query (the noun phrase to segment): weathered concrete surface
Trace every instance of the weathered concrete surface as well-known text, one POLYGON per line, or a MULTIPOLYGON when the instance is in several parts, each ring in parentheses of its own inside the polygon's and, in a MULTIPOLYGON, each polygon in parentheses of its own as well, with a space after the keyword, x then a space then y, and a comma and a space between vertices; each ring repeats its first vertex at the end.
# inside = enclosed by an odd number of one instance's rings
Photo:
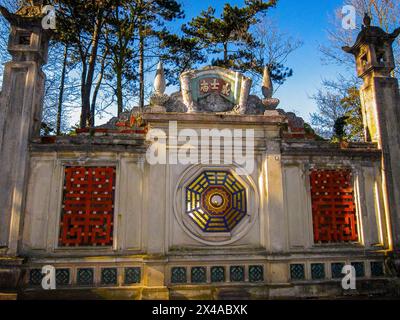
MULTIPOLYGON (((18 293, 18 299, 25 300, 136 300, 144 299, 153 300, 273 300, 288 299, 292 300, 307 299, 379 299, 389 298, 396 299, 400 299, 400 287, 387 279, 381 279, 379 280, 362 280, 357 283, 357 289, 348 291, 343 290, 339 281, 323 282, 316 284, 298 284, 283 286, 259 285, 248 286, 244 285, 230 286, 208 286, 204 285, 188 286, 175 286, 161 290, 151 289, 151 294, 148 288, 144 287, 130 288, 108 288, 60 290, 48 291, 37 289, 31 289, 23 290, 18 293)), ((10 294, 9 298, 14 298, 10 294)))
POLYGON ((19 258, 7 257, 0 257, 0 292, 5 290, 11 294, 17 291, 17 288, 23 285, 22 281, 25 271, 21 267, 23 264, 23 259, 19 258))
POLYGON ((361 95, 365 97, 363 100, 365 108, 369 118, 373 118, 372 113, 374 114, 376 121, 375 125, 378 129, 376 141, 382 150, 383 168, 387 198, 387 203, 388 209, 391 215, 392 224, 393 244, 396 251, 400 251, 400 160, 400 103, 399 88, 397 79, 389 77, 376 77, 369 75, 373 78, 365 79, 365 83, 361 90, 361 95), (375 97, 372 100, 367 98, 371 96, 375 97))
POLYGON ((11 32, 8 49, 13 59, 5 65, 3 86, 0 101, 0 191, 0 247, 7 247, 7 254, 16 255, 18 245, 25 201, 29 161, 29 154, 28 147, 29 141, 33 136, 38 135, 40 130, 45 78, 44 74, 41 70, 42 65, 46 63, 47 57, 48 36, 41 27, 40 19, 27 22, 23 18, 10 16, 11 32), (30 39, 29 43, 21 42, 22 37, 26 38, 27 34, 30 39))

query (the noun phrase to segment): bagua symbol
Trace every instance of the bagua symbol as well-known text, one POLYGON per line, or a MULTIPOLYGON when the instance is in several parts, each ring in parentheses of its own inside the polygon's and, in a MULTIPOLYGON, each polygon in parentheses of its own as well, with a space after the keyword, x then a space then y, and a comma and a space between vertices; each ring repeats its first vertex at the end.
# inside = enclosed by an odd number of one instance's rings
POLYGON ((41 285, 44 290, 55 290, 56 288, 56 272, 55 267, 50 265, 45 265, 47 266, 43 266, 42 270, 42 274, 44 274, 44 276, 42 279, 41 285))
POLYGON ((345 290, 356 290, 356 271, 354 267, 350 265, 345 265, 342 270, 342 274, 345 274, 345 276, 342 280, 342 288, 345 290))
POLYGON ((50 5, 45 5, 42 10, 42 14, 45 14, 41 22, 42 26, 43 29, 48 30, 48 29, 55 30, 56 28, 56 12, 54 7, 50 5))

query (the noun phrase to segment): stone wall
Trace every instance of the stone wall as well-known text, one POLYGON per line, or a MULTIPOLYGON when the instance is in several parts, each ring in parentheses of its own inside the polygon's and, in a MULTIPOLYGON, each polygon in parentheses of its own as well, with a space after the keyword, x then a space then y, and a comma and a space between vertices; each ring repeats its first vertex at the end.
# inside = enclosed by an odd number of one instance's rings
MULTIPOLYGON (((144 148, 125 146, 121 138, 108 136, 64 138, 53 144, 37 143, 31 144, 31 164, 23 233, 20 254, 26 258, 24 284, 21 297, 36 297, 49 295, 36 286, 35 273, 46 263, 57 267, 60 279, 68 272, 68 278, 54 294, 69 297, 68 289, 73 288, 85 296, 85 287, 98 288, 92 292, 97 298, 114 296, 129 298, 149 298, 264 298, 342 295, 340 272, 343 264, 353 264, 359 272, 360 282, 386 281, 388 274, 378 273, 384 266, 385 252, 389 247, 388 222, 382 203, 380 164, 380 153, 373 144, 361 144, 341 150, 327 143, 280 141, 279 119, 260 117, 241 118, 240 123, 234 123, 228 116, 223 128, 253 128, 255 133, 255 170, 251 176, 241 178, 248 188, 249 214, 252 218, 234 241, 222 245, 189 233, 179 219, 179 188, 200 170, 201 165, 149 165, 145 159, 144 148), (83 166, 116 166, 116 178, 114 225, 113 247, 58 247, 59 222, 61 210, 64 166, 83 166), (309 175, 314 167, 325 168, 350 168, 353 174, 360 240, 356 243, 314 244, 309 175), (89 268, 90 284, 84 284, 80 281, 89 268), (133 284, 126 280, 131 274, 137 275, 133 284), (105 277, 115 281, 107 284, 105 277)), ((178 127, 198 130, 214 126, 203 121, 208 117, 191 115, 178 120, 178 127)), ((148 121, 152 128, 167 128, 167 117, 150 115, 148 121)), ((220 168, 235 170, 235 166, 223 166, 203 165, 204 170, 220 168)))

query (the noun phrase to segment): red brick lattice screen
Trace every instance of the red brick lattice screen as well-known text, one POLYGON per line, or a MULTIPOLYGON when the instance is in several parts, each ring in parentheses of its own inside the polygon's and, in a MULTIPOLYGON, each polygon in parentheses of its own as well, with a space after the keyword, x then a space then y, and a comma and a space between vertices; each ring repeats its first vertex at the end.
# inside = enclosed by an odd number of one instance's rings
POLYGON ((114 191, 115 189, 115 167, 65 167, 65 174, 64 189, 59 241, 59 246, 112 246, 113 238, 114 191))
POLYGON ((310 175, 314 237, 315 243, 327 243, 354 242, 358 241, 357 221, 351 170, 312 170, 310 175))

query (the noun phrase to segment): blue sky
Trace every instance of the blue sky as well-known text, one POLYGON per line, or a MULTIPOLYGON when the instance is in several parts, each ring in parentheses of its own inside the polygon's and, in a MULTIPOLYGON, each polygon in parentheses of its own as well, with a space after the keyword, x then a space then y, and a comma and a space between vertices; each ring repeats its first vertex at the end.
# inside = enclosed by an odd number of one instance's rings
MULTIPOLYGON (((353 70, 345 70, 335 65, 326 65, 321 62, 322 55, 319 50, 319 45, 328 43, 328 37, 326 29, 330 27, 336 10, 342 8, 345 0, 309 0, 305 1, 287 0, 278 0, 277 6, 269 10, 267 16, 271 18, 280 31, 303 42, 303 46, 298 49, 290 55, 286 65, 294 70, 294 75, 285 82, 274 95, 281 100, 279 107, 287 111, 293 111, 310 123, 310 113, 316 112, 316 104, 310 97, 320 88, 323 79, 336 80, 339 74, 355 74, 355 65, 353 70)), ((180 32, 181 25, 199 14, 210 6, 217 10, 217 14, 221 12, 226 1, 233 5, 243 6, 244 0, 227 1, 223 0, 178 0, 182 5, 186 15, 185 19, 175 21, 168 25, 171 31, 180 32)), ((101 124, 109 121, 109 115, 96 120, 96 124, 101 124)), ((78 112, 72 115, 71 123, 76 123, 79 119, 78 112)), ((154 73, 145 78, 150 85, 154 78, 154 73)), ((171 87, 167 89, 167 93, 175 92, 177 88, 171 87)), ((116 110, 112 110, 115 115, 116 110)))
MULTIPOLYGON (((334 65, 324 65, 321 61, 322 56, 318 48, 319 44, 327 43, 327 36, 326 29, 329 28, 331 20, 336 10, 344 5, 344 0, 309 0, 305 1, 285 0, 279 0, 276 8, 270 9, 267 16, 275 21, 281 31, 300 40, 305 44, 290 56, 287 65, 294 70, 294 75, 280 87, 275 96, 282 101, 279 107, 289 111, 294 111, 308 122, 310 113, 316 110, 315 102, 310 97, 321 85, 322 79, 335 79, 339 73, 345 71, 334 65)), ((180 0, 183 6, 186 14, 186 20, 189 20, 210 6, 214 6, 217 10, 221 10, 225 2, 242 6, 244 1, 240 0, 229 1, 207 0, 194 1, 192 0, 180 0)))

